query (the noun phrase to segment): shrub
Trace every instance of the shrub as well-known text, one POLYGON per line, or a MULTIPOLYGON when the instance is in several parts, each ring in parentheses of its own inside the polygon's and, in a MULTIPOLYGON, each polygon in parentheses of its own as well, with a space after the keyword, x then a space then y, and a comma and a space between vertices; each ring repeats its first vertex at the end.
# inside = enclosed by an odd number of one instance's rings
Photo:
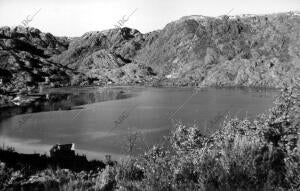
POLYGON ((285 88, 275 103, 275 107, 271 109, 267 115, 259 115, 256 120, 251 121, 247 119, 241 120, 236 118, 225 120, 221 129, 208 137, 204 136, 196 126, 189 127, 182 124, 177 124, 176 128, 171 137, 171 148, 166 147, 156 146, 142 156, 137 157, 137 162, 143 172, 143 177, 141 181, 129 177, 127 183, 131 180, 130 188, 134 188, 138 190, 290 190, 298 190, 300 177, 298 146, 297 148, 299 125, 298 115, 297 113, 299 106, 298 97, 291 88, 285 88))
POLYGON ((4 189, 5 187, 8 183, 11 178, 13 170, 13 169, 6 168, 8 167, 4 164, 6 163, 2 163, 0 160, 0 190, 4 189))

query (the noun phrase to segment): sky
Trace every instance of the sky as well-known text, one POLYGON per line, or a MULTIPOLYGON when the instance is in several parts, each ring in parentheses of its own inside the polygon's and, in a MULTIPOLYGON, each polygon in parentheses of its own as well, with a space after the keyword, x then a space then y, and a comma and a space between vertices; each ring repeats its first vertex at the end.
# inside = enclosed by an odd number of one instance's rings
POLYGON ((167 24, 178 19, 183 16, 193 15, 216 16, 227 14, 231 15, 248 14, 265 14, 300 10, 300 0, 0 0, 0 26, 15 26, 22 25, 22 21, 28 19, 27 26, 37 28, 44 32, 49 32, 57 36, 69 36, 71 37, 80 36, 89 31, 99 31, 113 28, 119 23, 122 27, 127 27, 134 28, 144 33, 163 28, 167 24), (124 22, 120 24, 123 17, 124 22))

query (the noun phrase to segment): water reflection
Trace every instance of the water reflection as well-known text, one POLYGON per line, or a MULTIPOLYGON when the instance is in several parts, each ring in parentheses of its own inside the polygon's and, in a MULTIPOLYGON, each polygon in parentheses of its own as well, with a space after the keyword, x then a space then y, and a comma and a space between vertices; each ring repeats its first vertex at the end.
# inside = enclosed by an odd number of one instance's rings
POLYGON ((100 102, 112 100, 125 99, 134 95, 125 90, 121 89, 110 89, 94 89, 76 90, 72 91, 65 89, 59 89, 46 92, 40 95, 40 98, 29 104, 21 106, 14 106, 10 105, 9 107, 4 107, 0 108, 0 121, 13 116, 22 114, 49 111, 70 110, 74 110, 83 109, 83 107, 78 107, 78 106, 100 102))

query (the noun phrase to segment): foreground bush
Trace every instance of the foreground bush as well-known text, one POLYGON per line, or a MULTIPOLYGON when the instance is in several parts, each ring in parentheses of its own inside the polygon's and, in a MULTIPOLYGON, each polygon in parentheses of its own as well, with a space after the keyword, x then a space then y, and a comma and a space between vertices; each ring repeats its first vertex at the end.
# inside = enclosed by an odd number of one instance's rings
POLYGON ((282 92, 280 97, 276 100, 275 105, 267 114, 261 115, 252 121, 245 119, 241 120, 236 118, 226 120, 220 130, 208 137, 202 135, 200 131, 196 126, 188 127, 182 124, 178 124, 170 139, 172 147, 166 148, 158 146, 154 147, 144 155, 137 158, 136 166, 143 172, 143 176, 141 180, 134 179, 121 182, 122 188, 127 188, 127 190, 300 190, 300 176, 299 139, 298 135, 299 129, 299 96, 291 89, 286 88, 282 92))

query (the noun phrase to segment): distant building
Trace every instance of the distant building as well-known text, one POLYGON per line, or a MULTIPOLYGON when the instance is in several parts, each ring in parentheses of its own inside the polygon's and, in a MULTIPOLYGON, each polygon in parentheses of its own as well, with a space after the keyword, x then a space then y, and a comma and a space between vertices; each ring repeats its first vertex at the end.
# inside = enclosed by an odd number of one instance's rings
POLYGON ((74 157, 75 155, 75 144, 73 143, 69 144, 57 144, 53 146, 50 150, 50 156, 53 158, 67 158, 74 157))

